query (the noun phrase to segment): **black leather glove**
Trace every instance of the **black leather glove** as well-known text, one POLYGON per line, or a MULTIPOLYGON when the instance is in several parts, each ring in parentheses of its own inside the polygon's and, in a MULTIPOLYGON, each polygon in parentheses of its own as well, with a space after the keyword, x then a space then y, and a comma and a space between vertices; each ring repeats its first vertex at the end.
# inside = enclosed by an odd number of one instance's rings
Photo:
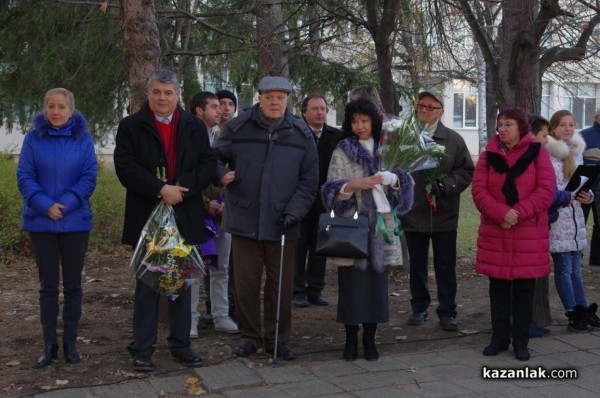
POLYGON ((433 180, 431 192, 434 196, 442 198, 446 196, 445 187, 443 181, 439 179, 433 180))
POLYGON ((281 234, 285 234, 288 230, 292 228, 298 224, 299 220, 298 218, 290 214, 283 214, 280 219, 279 219, 277 224, 279 231, 281 234))

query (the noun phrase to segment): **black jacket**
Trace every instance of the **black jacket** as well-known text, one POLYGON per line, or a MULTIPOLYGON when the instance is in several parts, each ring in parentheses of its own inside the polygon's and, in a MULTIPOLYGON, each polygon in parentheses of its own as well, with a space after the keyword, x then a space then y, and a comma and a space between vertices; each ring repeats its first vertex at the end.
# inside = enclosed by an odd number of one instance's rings
MULTIPOLYGON (((319 160, 319 189, 327 180, 329 166, 333 152, 340 140, 344 138, 343 131, 325 124, 322 130, 321 136, 317 145, 319 160)), ((313 204, 305 219, 318 219, 320 214, 326 211, 320 199, 320 196, 317 190, 317 198, 313 204)))
MULTIPOLYGON (((137 243, 142 229, 153 209, 160 201, 159 192, 165 184, 157 175, 157 168, 168 166, 162 140, 146 101, 140 111, 121 120, 118 127, 114 157, 115 170, 120 181, 127 190, 126 197, 125 218, 122 242, 133 246, 137 243)), ((216 158, 210 146, 206 127, 200 120, 179 107, 179 119, 177 127, 177 150, 175 178, 177 184, 190 190, 185 193, 183 202, 173 207, 176 214, 180 231, 188 244, 199 244, 206 240, 204 225, 204 205, 201 191, 211 184, 216 175, 216 158)))

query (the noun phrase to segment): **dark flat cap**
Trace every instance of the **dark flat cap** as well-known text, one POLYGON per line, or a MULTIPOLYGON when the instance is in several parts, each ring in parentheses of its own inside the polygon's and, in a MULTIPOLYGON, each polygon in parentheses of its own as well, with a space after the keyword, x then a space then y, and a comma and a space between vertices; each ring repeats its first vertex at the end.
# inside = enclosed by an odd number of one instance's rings
POLYGON ((258 89, 259 95, 265 92, 274 91, 283 91, 289 94, 292 90, 292 86, 288 79, 280 76, 264 76, 260 81, 258 89))

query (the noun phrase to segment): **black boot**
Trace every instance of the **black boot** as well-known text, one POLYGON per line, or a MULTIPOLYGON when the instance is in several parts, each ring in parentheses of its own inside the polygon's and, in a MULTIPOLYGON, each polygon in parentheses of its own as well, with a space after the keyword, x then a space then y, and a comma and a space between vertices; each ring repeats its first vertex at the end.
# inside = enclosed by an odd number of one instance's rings
POLYGON ((514 346, 514 351, 516 359, 520 360, 521 361, 525 361, 529 360, 530 356, 527 346, 514 346))
POLYGON ((598 307, 597 303, 592 303, 587 309, 587 318, 588 324, 594 328, 600 328, 600 319, 596 314, 598 307))
POLYGON ((495 339, 492 339, 492 341, 489 345, 484 348, 483 353, 484 356, 495 356, 500 352, 507 351, 508 349, 509 344, 510 340, 507 342, 498 342, 493 340, 495 339))
POLYGON ((358 337, 358 325, 345 325, 346 335, 345 346, 344 350, 343 357, 346 361, 354 361, 357 359, 358 337))
POLYGON ((573 310, 566 313, 569 320, 568 330, 575 332, 588 332, 592 330, 592 327, 588 324, 587 317, 587 309, 580 305, 577 305, 573 310))
POLYGON ((44 351, 42 355, 38 358, 37 363, 37 368, 42 368, 50 365, 51 361, 57 359, 58 344, 45 344, 44 351))
POLYGON ((377 323, 363 323, 363 334, 362 339, 365 359, 368 361, 374 361, 378 359, 379 355, 375 345, 375 336, 377 327, 377 323))
POLYGON ((63 347, 64 356, 67 363, 74 364, 78 363, 81 359, 76 349, 76 345, 74 344, 64 344, 63 347))

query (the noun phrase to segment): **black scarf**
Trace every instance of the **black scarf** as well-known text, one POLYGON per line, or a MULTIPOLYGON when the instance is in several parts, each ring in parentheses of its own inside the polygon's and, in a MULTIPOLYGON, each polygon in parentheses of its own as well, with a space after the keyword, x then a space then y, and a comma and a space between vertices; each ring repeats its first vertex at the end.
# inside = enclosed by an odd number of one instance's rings
POLYGON ((541 145, 540 143, 531 143, 528 148, 512 167, 508 167, 506 160, 506 158, 497 153, 493 152, 487 151, 487 157, 488 165, 498 173, 502 174, 506 173, 506 179, 502 188, 502 191, 505 197, 507 205, 512 206, 519 201, 519 194, 515 183, 515 179, 522 174, 537 157, 539 153, 541 145))

